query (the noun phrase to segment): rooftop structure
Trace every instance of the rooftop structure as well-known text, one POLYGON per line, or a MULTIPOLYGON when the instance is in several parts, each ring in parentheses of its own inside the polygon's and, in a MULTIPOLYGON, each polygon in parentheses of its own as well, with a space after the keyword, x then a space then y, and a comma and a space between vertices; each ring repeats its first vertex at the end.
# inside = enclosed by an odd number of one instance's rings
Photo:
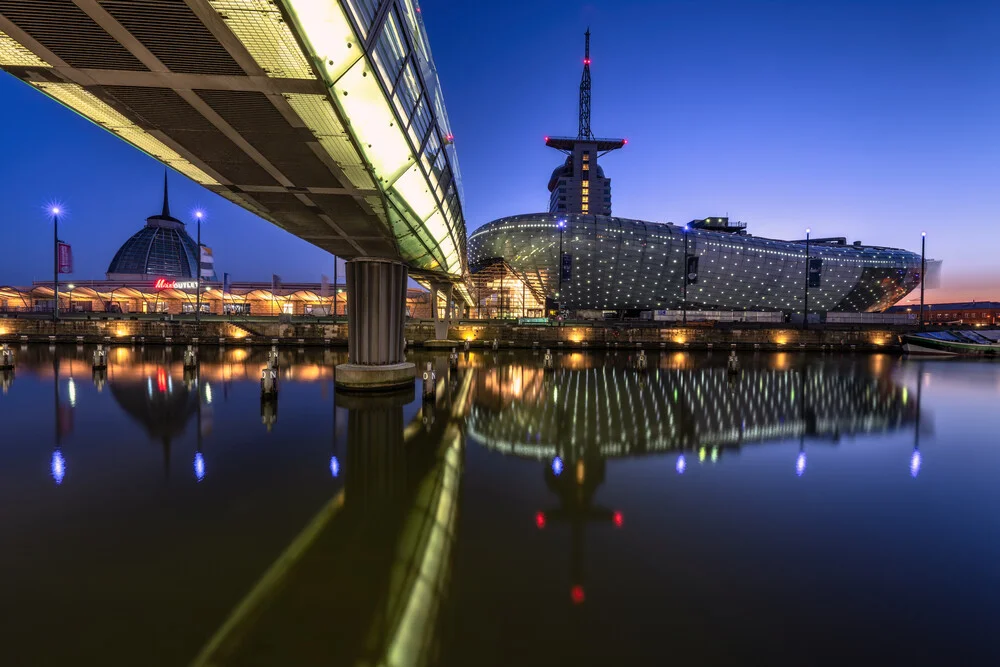
MULTIPOLYGON (((107 279, 114 281, 140 281, 159 277, 197 280, 196 268, 201 258, 197 244, 186 231, 185 224, 170 214, 168 184, 165 173, 162 209, 160 214, 147 218, 146 225, 124 243, 115 254, 107 270, 107 279)), ((213 263, 202 267, 202 279, 212 281, 217 280, 213 263)))
POLYGON ((564 137, 545 137, 546 145, 567 154, 565 162, 553 171, 548 184, 550 194, 549 213, 587 215, 592 214, 611 215, 611 194, 610 179, 605 177, 603 170, 597 163, 599 157, 628 143, 623 139, 599 139, 594 137, 590 123, 591 87, 590 64, 590 33, 589 28, 585 34, 585 49, 584 66, 580 86, 578 135, 574 138, 564 137))

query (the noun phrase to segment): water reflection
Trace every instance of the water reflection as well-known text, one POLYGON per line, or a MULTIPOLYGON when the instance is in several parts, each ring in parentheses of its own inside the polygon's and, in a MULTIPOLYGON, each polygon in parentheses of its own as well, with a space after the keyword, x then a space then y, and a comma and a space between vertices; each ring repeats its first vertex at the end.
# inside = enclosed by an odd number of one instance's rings
MULTIPOLYGON (((853 361, 827 361, 805 358, 792 367, 785 355, 775 355, 771 367, 747 367, 735 378, 720 366, 659 369, 644 373, 633 370, 625 357, 618 364, 600 363, 598 356, 577 360, 574 352, 563 366, 547 373, 537 365, 514 363, 482 370, 476 381, 476 398, 467 424, 472 437, 490 449, 523 457, 572 463, 591 450, 605 459, 677 451, 696 451, 701 462, 710 454, 714 463, 723 451, 751 443, 799 437, 836 441, 842 436, 896 430, 916 423, 917 403, 908 400, 908 391, 885 374, 874 374, 853 361)), ((798 475, 805 471, 806 458, 804 451, 795 462, 798 475)), ((688 463, 683 454, 676 459, 676 472, 683 473, 688 463)), ((660 355, 669 360, 676 355, 660 355)))
MULTIPOLYGON (((535 354, 465 355, 459 369, 449 369, 446 357, 431 357, 439 380, 435 400, 421 404, 416 390, 363 397, 332 391, 333 354, 320 350, 303 355, 282 351, 283 407, 289 427, 295 426, 296 401, 307 401, 306 424, 283 442, 257 425, 256 389, 266 350, 204 350, 198 369, 184 371, 177 351, 116 348, 95 387, 108 389, 102 400, 140 426, 150 441, 162 446, 167 470, 172 447, 201 509, 258 491, 236 486, 212 500, 236 448, 225 449, 210 439, 216 418, 223 434, 248 423, 261 440, 247 459, 309 459, 289 474, 288 495, 315 470, 323 503, 308 505, 312 519, 279 529, 280 548, 266 553, 266 566, 213 600, 184 659, 197 654, 194 664, 241 664, 258 655, 281 655, 285 664, 367 664, 421 665, 434 663, 438 644, 447 640, 442 616, 452 603, 453 560, 460 540, 459 507, 466 463, 465 438, 513 459, 523 458, 542 497, 524 512, 521 527, 553 541, 559 559, 569 559, 567 589, 560 583, 558 599, 562 605, 592 607, 600 582, 588 576, 588 551, 594 569, 593 535, 603 527, 626 539, 637 523, 631 505, 608 500, 609 468, 618 459, 660 456, 671 479, 680 484, 696 481, 698 471, 747 446, 787 440, 791 445, 780 463, 782 476, 801 489, 824 465, 813 445, 836 443, 845 436, 914 428, 915 440, 908 467, 913 478, 920 472, 920 380, 915 392, 892 378, 890 361, 809 358, 786 354, 746 363, 738 378, 727 375, 722 360, 676 353, 651 355, 649 372, 636 372, 628 355, 573 353, 559 356, 556 369, 546 372, 535 354), (320 400, 294 395, 295 385, 314 383, 332 390, 320 400), (220 416, 231 397, 243 396, 234 415, 223 429, 220 416), (306 445, 309 439, 324 439, 316 456, 306 445)), ((41 466, 51 456, 47 489, 80 475, 87 450, 65 457, 64 439, 74 430, 74 414, 95 397, 82 378, 91 372, 84 349, 53 357, 43 350, 20 355, 19 374, 53 383, 56 436, 52 447, 32 454, 41 466)), ((269 431, 277 422, 278 402, 260 401, 260 418, 269 431)), ((517 544, 518 559, 535 558, 538 545, 517 544)), ((253 460, 228 471, 231 479, 247 473, 253 460)), ((894 463, 907 484, 905 454, 894 463)), ((71 483, 52 493, 65 498, 71 483)))

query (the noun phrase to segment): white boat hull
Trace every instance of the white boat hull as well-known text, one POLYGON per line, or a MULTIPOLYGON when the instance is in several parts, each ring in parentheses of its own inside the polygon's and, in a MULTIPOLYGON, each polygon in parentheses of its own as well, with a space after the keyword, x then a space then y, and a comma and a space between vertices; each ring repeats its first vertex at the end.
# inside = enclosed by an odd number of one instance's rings
POLYGON ((903 343, 903 349, 906 354, 915 355, 923 355, 945 357, 959 356, 957 352, 927 347, 909 342, 903 343))

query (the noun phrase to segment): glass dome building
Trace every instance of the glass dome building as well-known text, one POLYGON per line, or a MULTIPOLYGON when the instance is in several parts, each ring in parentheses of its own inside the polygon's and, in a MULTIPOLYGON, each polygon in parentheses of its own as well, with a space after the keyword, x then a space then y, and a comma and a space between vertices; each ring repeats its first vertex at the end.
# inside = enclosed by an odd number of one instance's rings
MULTIPOLYGON (((115 254, 107 270, 108 280, 131 281, 155 279, 160 277, 196 280, 199 254, 197 244, 187 232, 184 223, 170 215, 167 181, 165 175, 163 204, 161 213, 147 218, 146 225, 124 243, 115 254)), ((217 280, 213 270, 202 273, 202 280, 212 281, 217 280)))
POLYGON ((483 225, 469 236, 470 267, 478 267, 493 258, 502 258, 528 287, 572 310, 673 310, 682 309, 801 312, 808 278, 809 312, 881 312, 920 285, 921 256, 905 250, 849 243, 842 237, 813 239, 808 247, 804 240, 779 240, 748 235, 742 223, 730 223, 726 217, 700 219, 683 226, 604 216, 585 216, 538 213, 503 218, 483 225))

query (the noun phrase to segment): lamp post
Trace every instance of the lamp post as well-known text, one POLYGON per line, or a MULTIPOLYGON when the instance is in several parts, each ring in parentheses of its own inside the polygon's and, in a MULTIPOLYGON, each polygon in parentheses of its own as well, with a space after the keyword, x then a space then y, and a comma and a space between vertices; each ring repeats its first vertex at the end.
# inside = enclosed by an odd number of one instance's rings
POLYGON ((810 263, 810 237, 811 229, 807 228, 806 231, 806 259, 805 263, 806 265, 804 291, 804 300, 803 323, 802 328, 805 329, 808 327, 808 313, 809 307, 808 298, 810 263))
POLYGON ((682 229, 684 240, 684 254, 682 272, 683 270, 682 301, 682 323, 686 327, 687 319, 687 286, 690 278, 688 264, 688 234, 689 228, 686 224, 682 229))
POLYGON ((558 307, 559 316, 561 316, 562 310, 562 293, 563 259, 563 235, 566 225, 565 220, 560 219, 557 224, 557 228, 559 229, 559 238, 558 285, 557 297, 559 298, 558 307))
POLYGON ((51 207, 51 213, 53 217, 54 229, 54 264, 53 268, 54 276, 53 286, 54 292, 53 315, 53 321, 58 320, 59 312, 59 287, 58 283, 59 269, 59 252, 58 229, 58 216, 62 210, 57 206, 51 207))
POLYGON ((204 215, 203 211, 197 209, 194 214, 197 221, 197 250, 196 267, 197 265, 196 289, 197 293, 196 298, 196 322, 200 320, 201 292, 202 262, 201 237, 201 222, 204 215))
POLYGON ((926 232, 922 232, 921 257, 920 290, 920 300, 919 323, 920 328, 924 329, 924 295, 926 276, 926 263, 925 258, 926 236, 926 232))
POLYGON ((68 312, 72 313, 73 311, 72 297, 72 293, 75 288, 74 284, 71 283, 67 286, 69 290, 69 297, 68 312))

